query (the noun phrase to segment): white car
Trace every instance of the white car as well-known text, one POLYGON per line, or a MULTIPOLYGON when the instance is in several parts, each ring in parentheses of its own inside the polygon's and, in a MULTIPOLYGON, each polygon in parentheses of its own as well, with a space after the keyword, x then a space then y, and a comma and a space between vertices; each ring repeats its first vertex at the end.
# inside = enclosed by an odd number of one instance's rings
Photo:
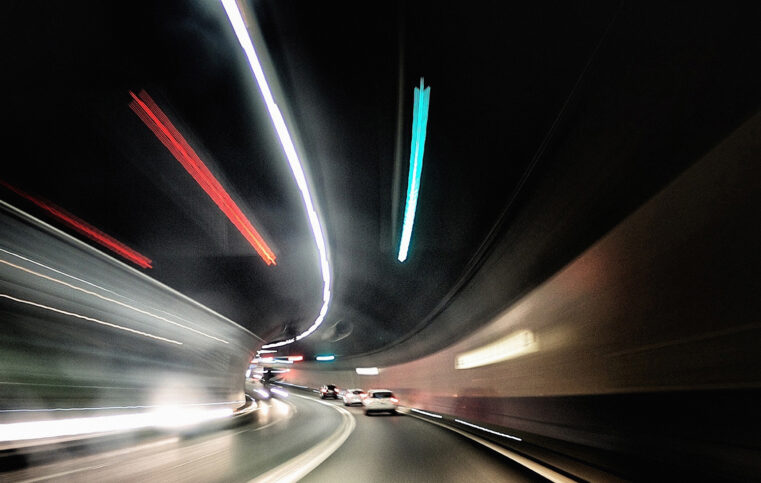
POLYGON ((398 400, 390 390, 369 390, 366 396, 362 401, 365 410, 365 414, 368 415, 372 412, 389 412, 395 415, 398 404, 398 400))
POLYGON ((343 399, 344 405, 349 406, 355 404, 362 404, 363 398, 366 394, 363 390, 358 388, 348 389, 344 392, 342 397, 343 399))

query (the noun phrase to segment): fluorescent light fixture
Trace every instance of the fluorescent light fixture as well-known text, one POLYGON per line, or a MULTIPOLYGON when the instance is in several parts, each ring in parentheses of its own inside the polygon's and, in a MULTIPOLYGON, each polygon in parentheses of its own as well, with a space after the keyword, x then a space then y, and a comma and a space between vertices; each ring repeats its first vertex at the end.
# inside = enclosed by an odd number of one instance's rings
POLYGON ((508 438, 519 441, 522 441, 522 439, 511 435, 499 432, 486 428, 464 421, 463 420, 455 419, 455 422, 475 428, 489 433, 508 438))
POLYGON ((414 88, 413 129, 412 133, 408 181, 406 202, 403 221, 403 226, 398 258, 399 262, 404 262, 407 258, 413 228, 421 178, 430 97, 430 87, 424 87, 424 79, 420 78, 420 87, 414 88))
POLYGON ((257 354, 266 353, 276 353, 277 351, 277 350, 259 349, 261 350, 257 350, 257 354))
POLYGON ((335 355, 319 355, 315 357, 317 361, 331 361, 335 360, 335 355))
POLYGON ((301 194, 319 254, 323 283, 323 300, 321 309, 318 316, 310 327, 296 337, 261 346, 265 348, 277 347, 289 344, 308 336, 316 330, 322 323, 327 313, 331 297, 331 275, 324 235, 314 206, 301 163, 281 112, 272 94, 252 41, 248 33, 244 20, 235 0, 221 0, 223 6, 247 58, 251 69, 259 88, 301 194))
POLYGON ((529 330, 520 330, 498 340, 474 350, 457 355, 455 359, 455 369, 465 369, 483 366, 500 362, 534 352, 538 351, 538 342, 533 332, 529 330))
POLYGON ((380 370, 376 367, 372 367, 370 368, 357 368, 355 369, 357 374, 360 375, 378 375, 380 370))

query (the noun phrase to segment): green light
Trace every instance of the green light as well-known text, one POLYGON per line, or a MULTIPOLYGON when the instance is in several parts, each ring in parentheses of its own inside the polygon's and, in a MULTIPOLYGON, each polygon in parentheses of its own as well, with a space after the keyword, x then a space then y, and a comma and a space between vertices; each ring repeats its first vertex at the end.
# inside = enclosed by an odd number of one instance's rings
POLYGON ((407 258, 413 228, 420 185, 429 106, 430 98, 430 87, 424 87, 424 79, 420 78, 420 87, 415 87, 414 92, 413 125, 410 158, 410 167, 408 179, 407 195, 403 222, 403 226, 398 258, 399 262, 404 262, 407 258))
POLYGON ((316 356, 316 360, 321 362, 332 361, 335 359, 335 355, 329 354, 331 355, 320 355, 316 356))

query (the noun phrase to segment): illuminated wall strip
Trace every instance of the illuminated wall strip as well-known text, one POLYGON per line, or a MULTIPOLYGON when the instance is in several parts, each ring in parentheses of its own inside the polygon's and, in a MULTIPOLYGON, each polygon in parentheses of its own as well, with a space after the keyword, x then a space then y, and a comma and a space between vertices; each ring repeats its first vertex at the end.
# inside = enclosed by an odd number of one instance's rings
POLYGON ((268 265, 276 265, 276 256, 258 232, 230 196, 163 112, 145 91, 141 91, 139 96, 130 91, 132 99, 129 106, 166 147, 202 188, 234 225, 268 265))
POLYGON ((414 92, 413 127, 410 154, 410 165, 408 179, 407 193, 402 232, 398 257, 399 262, 404 262, 407 258, 414 222, 420 186, 427 126, 430 97, 430 87, 424 87, 424 81, 421 77, 420 87, 415 87, 414 92))
POLYGON ((70 288, 115 304, 134 311, 176 326, 223 343, 227 344, 229 342, 198 330, 173 321, 166 318, 108 297, 96 293, 54 278, 17 265, 0 258, 0 263, 52 282, 60 284, 70 288))
MULTIPOLYGON (((0 413, 29 412, 49 412, 72 411, 105 411, 131 409, 156 409, 165 408, 165 405, 136 405, 132 406, 117 406, 95 407, 52 408, 28 409, 8 409, 0 410, 0 413)), ((236 401, 229 401, 206 403, 189 403, 173 405, 172 407, 198 407, 224 405, 229 405, 236 404, 241 405, 246 402, 240 399, 236 401)))
POLYGON ((72 228, 120 256, 145 269, 152 267, 150 259, 134 250, 95 227, 58 207, 50 203, 34 197, 26 193, 19 189, 0 180, 0 184, 43 209, 65 223, 72 228))
POLYGON ((306 337, 315 331, 322 323, 327 313, 331 296, 331 277, 326 245, 320 222, 314 207, 301 163, 281 112, 275 101, 268 84, 252 41, 249 35, 242 16, 234 0, 221 0, 225 10, 247 59, 264 100, 270 116, 302 196, 320 258, 320 262, 323 280, 323 304, 318 316, 310 327, 296 337, 262 346, 268 348, 286 345, 306 337))
POLYGON ((153 412, 81 418, 75 418, 0 424, 0 441, 15 441, 36 439, 130 430, 153 427, 166 428, 173 428, 186 427, 217 419, 232 416, 233 410, 228 408, 205 410, 180 410, 176 407, 164 407, 153 412))
POLYGON ((455 419, 455 422, 475 428, 486 432, 518 441, 522 441, 522 439, 511 435, 499 432, 486 428, 464 421, 463 420, 455 419))
POLYGON ((78 314, 66 311, 27 300, 21 299, 5 294, 0 294, 0 297, 11 300, 16 302, 25 304, 62 314, 93 322, 98 324, 125 331, 146 337, 167 342, 173 344, 182 345, 182 342, 166 338, 141 331, 129 328, 108 322, 78 314))

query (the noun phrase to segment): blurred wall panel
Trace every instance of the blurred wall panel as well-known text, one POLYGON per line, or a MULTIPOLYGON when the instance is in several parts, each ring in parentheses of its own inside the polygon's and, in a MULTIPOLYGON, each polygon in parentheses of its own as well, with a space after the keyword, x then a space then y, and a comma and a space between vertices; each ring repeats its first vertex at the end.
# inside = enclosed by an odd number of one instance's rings
MULTIPOLYGON (((345 387, 388 388, 398 392, 403 404, 601 449, 644 455, 671 455, 669 464, 688 460, 693 467, 732 467, 741 474, 761 455, 757 436, 761 423, 757 410, 761 385, 761 253, 761 231, 758 227, 761 202, 761 118, 758 114, 558 273, 515 303, 482 329, 442 351, 410 363, 381 368, 379 376, 360 376, 348 371, 291 370, 287 381, 314 386, 330 382, 345 387), (750 449, 755 457, 738 457, 750 449)), ((496 251, 450 309, 462 311, 465 303, 477 304, 493 293, 500 280, 510 276, 509 266, 499 264, 500 250, 496 251)))
POLYGON ((254 334, 160 283, 4 203, 0 207, 0 407, 0 423, 67 417, 96 415, 99 411, 71 411, 70 408, 89 408, 226 403, 219 406, 238 407, 244 399, 244 372, 258 339, 254 334), (55 412, 50 409, 68 409, 55 412))

